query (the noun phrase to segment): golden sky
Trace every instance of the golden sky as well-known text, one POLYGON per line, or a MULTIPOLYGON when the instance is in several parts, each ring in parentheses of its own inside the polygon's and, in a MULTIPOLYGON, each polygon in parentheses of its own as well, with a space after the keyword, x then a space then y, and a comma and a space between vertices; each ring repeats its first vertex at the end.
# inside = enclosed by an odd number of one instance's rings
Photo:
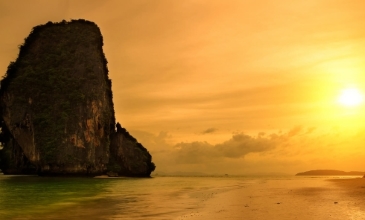
POLYGON ((48 22, 83 18, 95 22, 100 28, 104 38, 104 47, 111 79, 117 120, 150 151, 157 166, 156 172, 190 172, 242 174, 279 172, 292 173, 313 169, 365 170, 365 125, 365 106, 347 107, 336 102, 344 88, 356 88, 365 94, 365 0, 310 0, 304 1, 280 0, 248 0, 244 1, 186 0, 182 1, 160 0, 109 0, 105 1, 87 0, 46 0, 12 1, 0 0, 0 68, 5 73, 9 62, 17 59, 18 47, 34 26, 48 22))

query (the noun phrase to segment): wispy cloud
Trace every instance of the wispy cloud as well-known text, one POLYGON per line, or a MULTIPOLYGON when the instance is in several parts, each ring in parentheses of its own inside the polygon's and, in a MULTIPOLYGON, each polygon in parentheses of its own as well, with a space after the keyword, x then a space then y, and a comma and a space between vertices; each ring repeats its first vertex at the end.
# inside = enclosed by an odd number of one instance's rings
POLYGON ((218 129, 214 128, 209 128, 201 132, 201 134, 207 134, 216 132, 218 129))

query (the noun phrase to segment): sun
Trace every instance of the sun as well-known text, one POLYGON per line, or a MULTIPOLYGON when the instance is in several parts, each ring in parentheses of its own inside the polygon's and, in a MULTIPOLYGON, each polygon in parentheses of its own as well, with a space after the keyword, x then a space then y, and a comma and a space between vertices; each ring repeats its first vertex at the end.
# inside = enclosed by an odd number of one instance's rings
POLYGON ((348 88, 342 90, 338 99, 338 102, 342 105, 348 107, 352 107, 360 105, 363 101, 363 96, 361 92, 358 89, 354 88, 348 88))

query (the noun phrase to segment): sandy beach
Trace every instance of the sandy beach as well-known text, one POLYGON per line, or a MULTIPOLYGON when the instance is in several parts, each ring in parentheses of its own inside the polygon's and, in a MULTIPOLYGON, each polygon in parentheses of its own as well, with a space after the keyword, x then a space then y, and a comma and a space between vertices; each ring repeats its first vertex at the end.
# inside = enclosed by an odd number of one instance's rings
POLYGON ((283 179, 265 180, 252 184, 236 187, 224 192, 217 190, 211 192, 210 198, 201 200, 201 208, 181 216, 175 219, 189 219, 193 220, 202 219, 267 219, 275 220, 292 219, 302 220, 315 219, 365 219, 365 203, 363 199, 365 194, 365 179, 361 178, 347 178, 302 178, 287 180, 283 179))

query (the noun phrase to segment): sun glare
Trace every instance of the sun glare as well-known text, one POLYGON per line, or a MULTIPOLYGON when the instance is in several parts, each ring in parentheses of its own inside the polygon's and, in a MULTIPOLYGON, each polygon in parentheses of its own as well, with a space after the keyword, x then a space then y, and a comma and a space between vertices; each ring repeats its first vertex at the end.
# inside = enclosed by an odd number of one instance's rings
POLYGON ((343 90, 342 90, 340 95, 338 99, 338 102, 342 105, 350 107, 356 106, 360 105, 363 101, 363 96, 359 90, 355 88, 348 88, 343 90))

